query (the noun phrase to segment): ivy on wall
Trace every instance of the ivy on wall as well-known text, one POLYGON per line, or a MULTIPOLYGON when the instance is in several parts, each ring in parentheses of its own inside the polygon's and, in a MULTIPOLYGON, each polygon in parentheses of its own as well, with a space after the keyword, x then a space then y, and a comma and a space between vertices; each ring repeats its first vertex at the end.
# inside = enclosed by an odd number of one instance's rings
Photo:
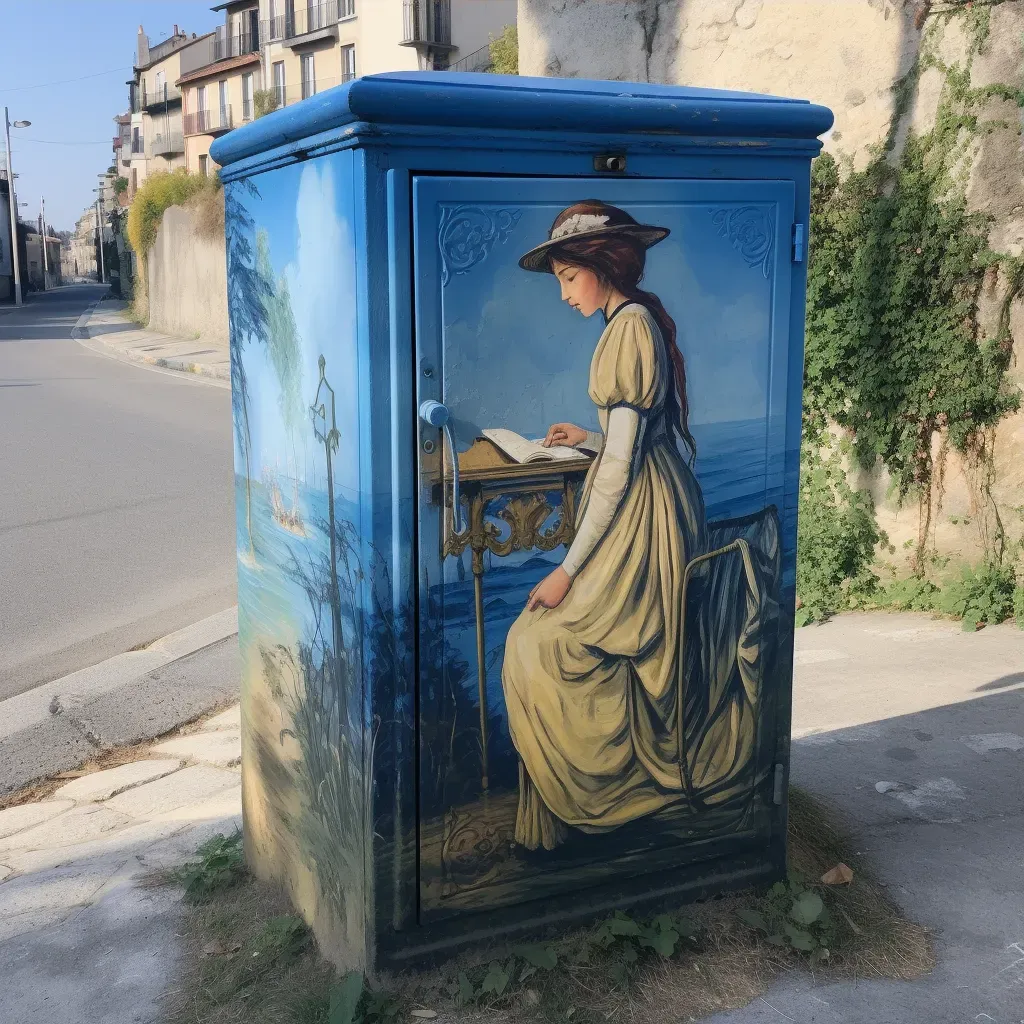
POLYGON ((1001 129, 1019 130, 1019 123, 983 119, 985 102, 996 97, 1024 106, 1024 90, 1003 84, 971 88, 971 63, 985 45, 989 19, 974 14, 969 5, 956 5, 970 15, 967 66, 945 65, 936 54, 937 28, 927 33, 914 68, 896 87, 896 107, 889 134, 865 169, 858 171, 827 154, 816 160, 812 173, 812 211, 805 381, 805 431, 809 446, 827 445, 830 425, 837 425, 852 442, 853 458, 865 468, 885 465, 900 500, 917 499, 922 514, 914 568, 923 571, 934 497, 940 501, 944 453, 953 448, 976 473, 981 502, 988 503, 995 525, 987 539, 991 558, 1002 559, 1004 539, 998 511, 991 496, 992 437, 997 422, 1020 407, 1020 392, 1006 376, 1013 354, 1009 308, 1024 286, 1024 261, 988 248, 989 218, 967 208, 966 185, 972 147, 981 133, 1001 129), (934 126, 924 134, 909 133, 900 148, 896 136, 921 74, 931 67, 943 73, 943 84, 934 126), (986 331, 977 314, 980 295, 1000 283, 1003 298, 997 322, 986 331))

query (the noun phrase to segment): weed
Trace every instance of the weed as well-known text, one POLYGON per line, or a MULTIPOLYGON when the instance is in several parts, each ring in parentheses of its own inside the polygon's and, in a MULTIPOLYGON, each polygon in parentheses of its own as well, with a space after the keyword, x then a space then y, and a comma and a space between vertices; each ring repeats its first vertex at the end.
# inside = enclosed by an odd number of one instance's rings
POLYGON ((245 870, 241 832, 236 831, 232 836, 216 835, 198 848, 197 853, 200 859, 186 863, 173 872, 173 880, 183 886, 185 899, 193 903, 204 903, 220 890, 235 885, 244 878, 245 870))

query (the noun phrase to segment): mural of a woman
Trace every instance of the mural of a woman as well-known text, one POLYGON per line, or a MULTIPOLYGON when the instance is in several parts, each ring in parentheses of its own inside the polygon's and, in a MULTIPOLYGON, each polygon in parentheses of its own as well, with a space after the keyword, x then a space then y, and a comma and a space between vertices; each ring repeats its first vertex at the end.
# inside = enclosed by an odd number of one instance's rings
MULTIPOLYGON (((689 429, 685 368, 673 321, 656 295, 639 289, 648 249, 669 235, 668 229, 639 223, 624 210, 596 201, 583 201, 560 212, 546 241, 521 257, 522 269, 553 274, 561 286, 561 298, 586 317, 600 310, 607 322, 593 355, 588 386, 602 432, 589 432, 568 422, 551 425, 545 443, 577 446, 598 452, 583 488, 573 541, 561 565, 537 585, 507 637, 502 677, 511 735, 521 762, 516 842, 529 849, 552 849, 568 839, 570 826, 592 833, 612 829, 685 800, 680 768, 677 700, 689 702, 683 675, 704 675, 679 655, 684 572, 689 561, 709 548, 702 490, 690 468, 697 449, 689 429)), ((734 772, 738 761, 749 760, 757 711, 756 671, 745 672, 739 698, 717 715, 714 735, 701 735, 703 782, 734 772)), ((733 639, 730 666, 745 646, 756 661, 756 592, 733 639)), ((713 687, 715 681, 690 679, 689 686, 713 687)))

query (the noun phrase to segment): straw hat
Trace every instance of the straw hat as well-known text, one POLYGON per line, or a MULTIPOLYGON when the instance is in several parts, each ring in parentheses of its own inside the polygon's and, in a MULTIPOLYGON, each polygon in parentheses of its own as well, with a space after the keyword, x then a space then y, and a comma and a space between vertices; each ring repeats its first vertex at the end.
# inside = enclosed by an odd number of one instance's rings
POLYGON ((550 251, 568 242, 601 237, 626 236, 635 239, 648 248, 663 240, 670 233, 668 228, 640 224, 624 210, 597 200, 586 200, 564 209, 556 218, 549 233, 548 240, 535 247, 522 256, 518 264, 525 270, 540 272, 551 272, 549 257, 550 251))

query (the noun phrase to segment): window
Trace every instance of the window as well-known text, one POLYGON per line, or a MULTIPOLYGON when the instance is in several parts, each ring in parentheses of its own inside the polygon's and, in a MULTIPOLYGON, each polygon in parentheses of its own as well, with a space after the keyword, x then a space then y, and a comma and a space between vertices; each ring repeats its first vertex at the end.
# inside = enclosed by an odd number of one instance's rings
POLYGON ((273 77, 273 87, 275 94, 276 106, 281 107, 285 106, 285 66, 283 61, 279 62, 275 62, 272 67, 273 77))
POLYGON ((133 127, 132 132, 132 139, 131 152, 134 154, 141 154, 143 151, 143 144, 141 130, 139 127, 133 127))
POLYGON ((352 81, 356 76, 356 57, 354 44, 341 47, 342 75, 342 83, 352 81))
POLYGON ((342 19, 355 16, 355 0, 339 0, 339 19, 342 19))
POLYGON ((230 127, 230 110, 228 100, 228 84, 226 80, 221 80, 218 84, 219 112, 219 125, 221 128, 230 127))
POLYGON ((207 177, 208 175, 208 155, 204 154, 199 156, 199 171, 202 176, 207 177))
POLYGON ((308 54, 302 54, 300 59, 301 73, 301 98, 305 99, 315 94, 314 55, 310 53, 308 54))
POLYGON ((138 188, 138 173, 136 168, 131 169, 131 192, 133 196, 138 188))
POLYGON ((165 76, 165 72, 161 70, 156 72, 156 76, 155 88, 157 100, 165 99, 165 91, 166 87, 165 76))
POLYGON ((242 76, 242 117, 244 121, 250 121, 253 117, 253 77, 252 73, 247 73, 242 76))
POLYGON ((206 85, 197 87, 196 94, 197 99, 196 130, 200 134, 208 131, 210 126, 210 119, 207 107, 206 85))

